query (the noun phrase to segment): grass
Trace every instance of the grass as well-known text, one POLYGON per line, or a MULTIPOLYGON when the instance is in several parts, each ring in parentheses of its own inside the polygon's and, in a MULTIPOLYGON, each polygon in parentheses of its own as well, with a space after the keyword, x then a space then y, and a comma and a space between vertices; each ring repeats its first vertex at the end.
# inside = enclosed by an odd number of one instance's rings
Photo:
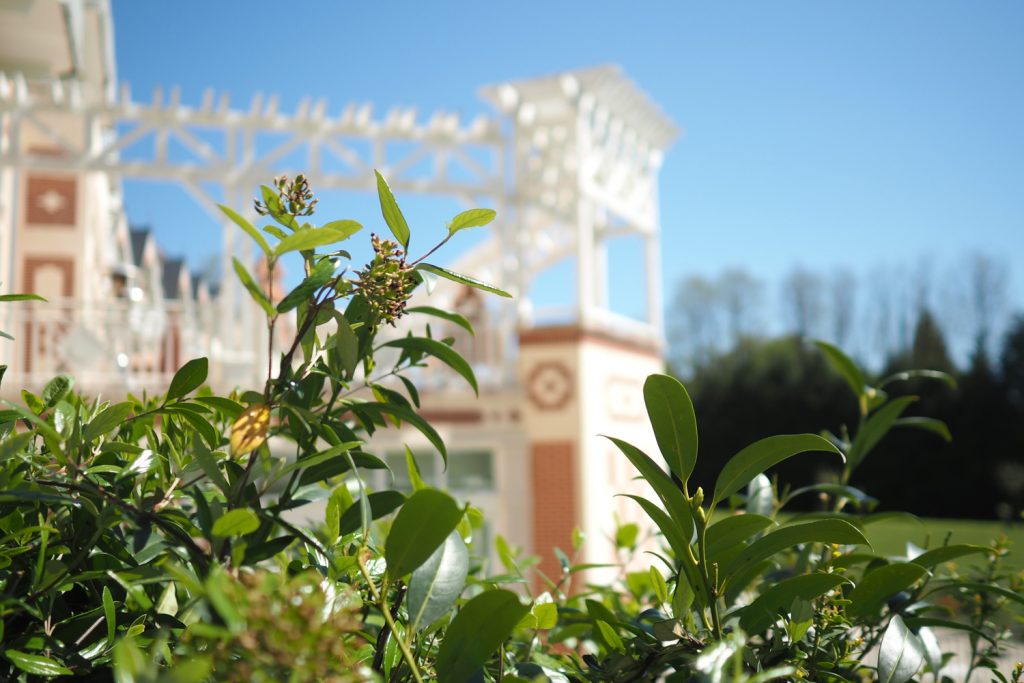
POLYGON ((933 548, 943 545, 948 534, 950 544, 968 544, 987 545, 1000 534, 1005 534, 1013 544, 1006 559, 1006 566, 1019 570, 1024 569, 1024 523, 1020 522, 1008 524, 996 521, 927 518, 918 519, 907 515, 895 515, 866 525, 865 534, 877 554, 888 555, 906 555, 906 542, 911 542, 922 548, 933 548))

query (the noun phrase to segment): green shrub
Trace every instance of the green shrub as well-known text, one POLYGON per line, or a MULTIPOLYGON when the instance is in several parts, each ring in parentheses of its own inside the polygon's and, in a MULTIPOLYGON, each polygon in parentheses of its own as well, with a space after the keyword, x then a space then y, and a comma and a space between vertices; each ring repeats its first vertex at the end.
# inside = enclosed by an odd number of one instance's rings
POLYGON ((999 568, 1003 546, 941 545, 899 558, 881 557, 867 545, 862 529, 873 521, 871 497, 849 485, 851 475, 893 426, 921 427, 948 438, 944 425, 933 420, 902 417, 910 398, 890 398, 835 348, 820 347, 849 383, 859 406, 858 425, 848 434, 771 436, 743 449, 726 464, 710 492, 689 489, 698 456, 696 419, 684 386, 668 376, 650 376, 643 391, 663 460, 659 463, 624 441, 612 439, 651 487, 658 502, 635 497, 659 533, 651 539, 635 524, 622 525, 615 539, 622 556, 621 580, 607 586, 573 586, 574 577, 587 568, 559 551, 561 576, 538 576, 535 559, 497 539, 504 575, 487 575, 470 551, 480 512, 423 483, 412 452, 406 456, 411 493, 369 489, 363 473, 388 466, 371 451, 374 432, 397 423, 417 428, 446 459, 440 435, 418 413, 421 398, 408 372, 431 358, 452 368, 475 390, 473 369, 426 325, 422 334, 384 341, 378 331, 406 314, 433 316, 472 329, 457 313, 405 306, 427 273, 504 296, 502 291, 423 261, 459 231, 491 222, 495 212, 477 208, 454 217, 442 242, 409 261, 410 230, 383 177, 377 176, 382 213, 393 239, 372 238, 372 262, 351 271, 340 245, 362 228, 352 220, 310 225, 316 201, 302 176, 264 188, 256 210, 274 221, 260 230, 226 206, 224 212, 256 242, 272 276, 281 256, 297 251, 304 261, 304 281, 283 296, 263 289, 238 260, 235 273, 266 316, 271 341, 280 316, 295 311, 297 332, 285 349, 270 349, 271 362, 263 387, 216 396, 206 386, 207 360, 186 362, 163 394, 102 403, 74 393, 72 377, 56 377, 39 396, 23 391, 24 405, 9 403, 0 412, 0 672, 3 681, 73 676, 98 681, 609 681, 762 681, 776 679, 907 681, 923 670, 938 675, 945 662, 931 630, 958 629, 972 638, 972 667, 997 668, 993 658, 1005 633, 1005 602, 1021 603, 1018 580, 999 568), (763 472, 803 451, 835 461, 841 473, 836 481, 796 490, 780 489, 763 472), (307 529, 290 522, 289 513, 315 499, 327 500, 323 522, 307 529), (780 517, 789 501, 803 495, 821 496, 829 512, 780 517), (636 570, 645 540, 656 563, 636 570), (954 569, 951 561, 977 556, 986 562, 954 569))

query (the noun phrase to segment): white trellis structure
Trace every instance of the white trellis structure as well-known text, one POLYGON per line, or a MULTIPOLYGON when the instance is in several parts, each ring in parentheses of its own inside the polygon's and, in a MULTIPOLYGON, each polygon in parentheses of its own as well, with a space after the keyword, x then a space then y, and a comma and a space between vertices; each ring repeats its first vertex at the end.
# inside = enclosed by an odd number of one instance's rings
MULTIPOLYGON (((414 109, 394 109, 377 118, 370 104, 351 105, 331 116, 324 101, 302 101, 294 113, 280 112, 276 99, 256 95, 246 109, 233 108, 227 96, 206 91, 198 108, 182 105, 178 90, 157 90, 147 104, 134 100, 127 86, 88 91, 73 79, 33 80, 19 74, 0 74, 0 174, 50 172, 104 176, 115 193, 125 177, 180 183, 223 227, 223 253, 226 264, 234 255, 252 263, 251 247, 214 207, 218 200, 235 207, 248 205, 257 185, 280 173, 306 172, 316 190, 371 191, 374 187, 373 169, 383 170, 397 194, 423 193, 456 197, 465 204, 493 206, 500 216, 490 239, 462 257, 456 267, 512 291, 518 303, 498 314, 496 338, 508 339, 534 319, 527 293, 537 275, 562 259, 576 259, 576 294, 570 317, 583 326, 615 326, 652 341, 662 339, 659 260, 657 179, 663 152, 677 133, 671 122, 616 67, 602 67, 484 88, 482 94, 500 113, 464 122, 455 114, 441 111, 423 119, 414 109), (646 320, 640 322, 613 315, 608 305, 607 240, 627 234, 641 235, 645 243, 646 320), (50 143, 44 154, 19 144, 27 130, 50 143), (84 135, 71 140, 53 121, 77 119, 84 135), (301 167, 287 169, 282 162, 302 156, 301 167)), ((225 277, 220 299, 218 336, 222 357, 255 365, 258 324, 231 277, 225 277)), ((17 202, 16 190, 9 184, 5 204, 17 202)), ((508 356, 508 348, 494 348, 495 354, 508 356)))

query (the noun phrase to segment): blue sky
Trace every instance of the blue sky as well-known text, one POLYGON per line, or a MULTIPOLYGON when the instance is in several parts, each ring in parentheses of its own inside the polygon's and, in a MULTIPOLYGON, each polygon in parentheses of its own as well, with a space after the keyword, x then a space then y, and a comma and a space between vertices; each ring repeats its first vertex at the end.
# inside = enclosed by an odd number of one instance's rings
MULTIPOLYGON (((228 1, 163 3, 113 0, 119 75, 144 100, 155 85, 180 85, 184 102, 197 102, 206 86, 229 91, 236 106, 247 107, 253 92, 277 93, 286 112, 303 96, 326 97, 335 115, 349 101, 373 101, 379 113, 392 105, 416 105, 422 113, 441 107, 470 115, 487 110, 475 93, 484 84, 606 63, 618 63, 685 131, 668 154, 662 176, 663 270, 668 291, 683 276, 741 265, 772 284, 796 263, 823 270, 846 267, 863 276, 880 264, 896 268, 932 259, 941 277, 953 277, 970 252, 984 251, 1016 267, 1024 247, 1024 3, 1001 0, 986 2, 644 2, 389 3, 228 1)), ((218 247, 217 231, 181 192, 134 182, 128 185, 129 216, 153 224, 168 251, 187 252, 195 262, 218 247)), ((329 211, 378 226, 373 204, 366 196, 330 199, 329 211)), ((448 208, 412 201, 414 219, 442 223, 448 208)), ((1015 308, 1024 307, 1024 272, 1012 272, 1010 291, 1015 308)))

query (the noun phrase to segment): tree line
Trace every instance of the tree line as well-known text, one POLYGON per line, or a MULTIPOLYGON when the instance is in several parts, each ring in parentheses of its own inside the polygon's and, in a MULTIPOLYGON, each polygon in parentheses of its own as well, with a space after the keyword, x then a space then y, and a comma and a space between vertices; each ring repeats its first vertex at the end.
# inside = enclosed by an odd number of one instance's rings
MULTIPOLYGON (((953 438, 948 443, 934 434, 908 429, 895 431, 878 448, 877 454, 860 468, 853 483, 878 497, 878 510, 903 509, 923 516, 1018 519, 1024 507, 1024 314, 1006 314, 1008 269, 994 258, 976 257, 962 274, 960 297, 947 293, 944 308, 930 285, 939 281, 919 274, 900 280, 858 282, 848 271, 830 276, 795 268, 781 286, 786 331, 776 337, 758 334, 764 291, 756 279, 741 271, 729 271, 714 279, 683 282, 673 316, 671 367, 690 387, 701 430, 702 461, 693 478, 704 486, 713 481, 727 457, 745 445, 772 433, 830 430, 836 433, 857 423, 857 405, 847 386, 807 338, 824 337, 848 349, 878 377, 913 368, 940 369, 956 378, 957 387, 921 380, 893 384, 892 392, 920 396, 905 414, 935 417, 947 423, 953 438), (870 313, 865 292, 874 292, 874 305, 887 300, 888 307, 870 313), (954 344, 969 349, 965 354, 950 351, 954 344), (883 288, 891 292, 885 300, 876 296, 883 288), (695 324, 683 338, 687 320, 695 324)), ((779 467, 780 478, 797 486, 827 480, 832 472, 809 457, 779 467)), ((813 509, 815 500, 807 499, 803 506, 813 509)))

